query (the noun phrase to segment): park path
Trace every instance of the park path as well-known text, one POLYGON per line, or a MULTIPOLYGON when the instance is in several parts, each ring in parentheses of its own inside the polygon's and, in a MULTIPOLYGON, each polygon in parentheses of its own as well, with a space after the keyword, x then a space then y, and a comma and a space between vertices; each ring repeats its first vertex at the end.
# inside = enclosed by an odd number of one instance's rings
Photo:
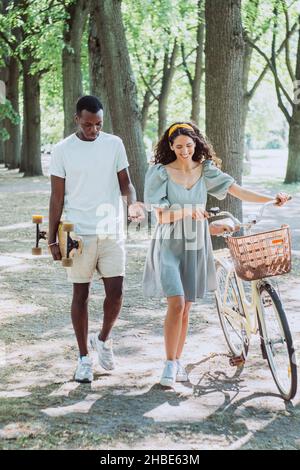
MULTIPOLYGON (((190 330, 184 357, 190 373, 190 384, 177 384, 175 390, 165 390, 157 384, 161 371, 163 352, 162 326, 166 304, 162 301, 152 301, 143 298, 141 291, 141 277, 148 241, 130 238, 127 244, 128 256, 125 300, 121 316, 114 331, 114 341, 118 367, 112 374, 99 369, 95 370, 95 381, 90 385, 79 385, 72 381, 77 352, 69 315, 71 286, 66 282, 64 268, 53 262, 46 253, 40 258, 33 258, 30 253, 34 235, 31 219, 32 212, 46 214, 50 189, 48 177, 22 179, 16 172, 0 168, 0 434, 0 449, 44 448, 119 449, 300 449, 300 398, 299 391, 292 403, 285 403, 278 395, 270 373, 261 358, 257 342, 252 343, 249 359, 241 373, 229 365, 227 352, 218 321, 212 297, 195 304, 192 311, 190 330)), ((293 233, 294 264, 292 273, 283 278, 281 291, 298 351, 300 347, 300 301, 299 284, 300 262, 300 221, 299 215, 300 185, 289 187, 293 195, 289 210, 272 209, 262 229, 285 222, 291 225, 293 233)), ((275 186, 281 189, 278 168, 282 163, 277 156, 275 165, 262 164, 261 160, 253 159, 252 174, 244 179, 248 187, 271 193, 276 192, 275 186)), ((90 312, 90 331, 97 331, 103 298, 103 287, 96 279, 92 288, 90 312)), ((253 212, 253 207, 244 210, 253 212)))

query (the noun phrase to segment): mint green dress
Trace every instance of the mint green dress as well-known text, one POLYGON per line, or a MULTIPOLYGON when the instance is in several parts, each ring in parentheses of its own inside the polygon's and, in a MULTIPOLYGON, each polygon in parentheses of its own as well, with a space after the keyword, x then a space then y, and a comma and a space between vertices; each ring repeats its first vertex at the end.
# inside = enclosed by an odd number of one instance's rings
MULTIPOLYGON (((207 220, 197 221, 189 217, 169 224, 157 224, 151 241, 146 260, 143 278, 143 292, 146 297, 159 297, 184 296, 186 300, 193 302, 198 298, 203 298, 206 292, 216 289, 216 278, 212 247, 208 224, 207 220)), ((211 160, 204 160, 202 175, 191 188, 187 189, 170 178, 164 165, 158 164, 150 166, 146 174, 144 200, 150 210, 154 208, 178 209, 186 205, 199 206, 205 209, 207 200, 207 194, 211 194, 220 200, 225 198, 229 188, 234 182, 233 178, 216 167, 211 160)))

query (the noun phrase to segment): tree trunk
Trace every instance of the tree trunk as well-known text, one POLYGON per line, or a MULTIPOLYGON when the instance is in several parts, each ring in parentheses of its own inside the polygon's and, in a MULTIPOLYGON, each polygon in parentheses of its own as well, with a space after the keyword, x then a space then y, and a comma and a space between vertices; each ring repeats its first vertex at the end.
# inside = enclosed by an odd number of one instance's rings
POLYGON ((75 106, 76 102, 83 92, 82 85, 81 62, 81 42, 89 10, 89 0, 78 0, 67 6, 66 10, 70 17, 66 20, 65 29, 63 34, 64 40, 64 46, 62 54, 63 88, 64 122, 64 135, 65 137, 74 132, 75 124, 74 125, 75 106))
POLYGON ((150 90, 146 90, 143 101, 143 105, 141 113, 142 117, 142 127, 143 133, 145 132, 147 124, 149 112, 151 104, 152 95, 150 90))
POLYGON ((289 131, 288 152, 288 161, 286 174, 284 183, 288 184, 300 182, 300 105, 294 107, 294 111, 290 123, 289 131))
POLYGON ((171 56, 169 56, 169 51, 166 52, 164 58, 164 62, 162 82, 161 89, 159 97, 158 110, 158 137, 160 138, 166 129, 167 125, 167 111, 168 99, 170 94, 172 83, 173 78, 176 70, 175 64, 178 53, 178 44, 176 40, 175 40, 172 51, 171 56))
POLYGON ((23 129, 21 155, 21 164, 20 171, 24 173, 24 176, 37 176, 42 175, 41 156, 41 124, 40 101, 40 73, 30 74, 32 59, 27 59, 23 61, 23 129))
MULTIPOLYGON (((300 27, 299 29, 298 47, 297 53, 296 72, 295 77, 298 84, 298 88, 295 95, 291 119, 289 123, 289 151, 287 167, 285 179, 284 183, 294 183, 300 181, 300 94, 299 90, 300 86, 300 27)), ((299 25, 300 23, 300 16, 299 18, 299 25)))
MULTIPOLYGON (((1 138, 1 134, 0 136, 0 164, 4 164, 5 162, 5 144, 3 140, 1 138)), ((7 77, 8 71, 7 67, 3 66, 4 67, 0 67, 0 81, 4 83, 4 84, 6 88, 7 77)), ((5 127, 5 122, 3 119, 1 122, 0 120, 0 124, 4 129, 5 127)), ((1 101, 0 103, 1 105, 1 101)))
MULTIPOLYGON (((242 176, 243 139, 242 132, 243 98, 242 92, 244 41, 243 37, 241 13, 241 0, 232 0, 228 3, 221 0, 206 0, 206 122, 206 132, 214 147, 218 157, 222 159, 222 170, 233 176, 238 184, 241 184, 242 176)), ((223 201, 217 203, 223 209, 228 210, 241 220, 242 216, 242 203, 237 199, 229 196, 223 201)), ((209 204, 216 205, 216 199, 210 197, 209 204)), ((220 245, 219 239, 215 244, 220 245)))
POLYGON ((99 16, 99 10, 97 1, 93 0, 89 25, 89 40, 88 44, 89 48, 89 65, 90 87, 91 94, 99 98, 104 108, 104 123, 103 130, 109 133, 113 133, 111 118, 108 104, 107 87, 105 81, 102 57, 101 56, 100 40, 99 23, 100 25, 99 16))
MULTIPOLYGON (((9 139, 5 141, 4 147, 5 155, 5 162, 7 167, 11 169, 19 168, 20 164, 20 147, 21 143, 20 128, 20 123, 16 124, 7 119, 6 122, 6 128, 9 135, 9 139)), ((16 58, 12 57, 9 60, 8 70, 9 78, 7 82, 6 91, 6 97, 10 102, 15 112, 19 115, 19 63, 16 58)))
POLYGON ((192 101, 191 120, 199 126, 200 112, 200 98, 201 86, 203 71, 204 34, 205 32, 204 13, 202 9, 203 0, 198 0, 198 14, 197 37, 197 47, 196 54, 195 71, 194 78, 192 82, 192 101))
POLYGON ((0 142, 0 164, 4 164, 4 143, 1 139, 0 142))
POLYGON ((144 178, 147 166, 146 154, 143 140, 140 111, 138 105, 136 85, 131 66, 130 61, 124 27, 122 19, 121 4, 121 0, 97 0, 99 11, 99 25, 101 56, 103 61, 105 82, 107 83, 107 90, 112 122, 114 133, 122 138, 127 152, 130 165, 130 173, 139 199, 143 199, 144 178))
POLYGON ((242 119, 241 130, 243 146, 243 156, 245 153, 245 141, 246 125, 249 108, 250 101, 252 97, 248 92, 249 77, 250 73, 252 56, 253 52, 253 48, 246 41, 245 43, 244 55, 243 62, 243 75, 242 84, 243 88, 242 92, 243 96, 242 111, 242 119))

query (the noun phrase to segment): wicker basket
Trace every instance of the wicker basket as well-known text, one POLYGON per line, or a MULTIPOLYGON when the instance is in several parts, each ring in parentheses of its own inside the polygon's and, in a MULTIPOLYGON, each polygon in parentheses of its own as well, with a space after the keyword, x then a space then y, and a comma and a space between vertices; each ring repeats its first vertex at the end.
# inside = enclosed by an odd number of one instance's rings
POLYGON ((246 281, 251 281, 268 277, 281 275, 290 272, 291 268, 291 239, 290 230, 288 225, 282 225, 280 229, 239 237, 228 237, 227 242, 237 275, 242 279, 246 281))

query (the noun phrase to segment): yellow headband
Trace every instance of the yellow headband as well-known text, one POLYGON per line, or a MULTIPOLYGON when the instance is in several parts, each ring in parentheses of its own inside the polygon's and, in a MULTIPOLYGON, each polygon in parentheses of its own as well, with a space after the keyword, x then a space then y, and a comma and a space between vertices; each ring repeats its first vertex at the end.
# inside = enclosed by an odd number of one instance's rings
POLYGON ((170 137, 178 128, 185 128, 189 130, 194 131, 193 127, 191 125, 187 124, 183 124, 185 123, 181 124, 176 124, 174 125, 170 128, 168 136, 170 137))

